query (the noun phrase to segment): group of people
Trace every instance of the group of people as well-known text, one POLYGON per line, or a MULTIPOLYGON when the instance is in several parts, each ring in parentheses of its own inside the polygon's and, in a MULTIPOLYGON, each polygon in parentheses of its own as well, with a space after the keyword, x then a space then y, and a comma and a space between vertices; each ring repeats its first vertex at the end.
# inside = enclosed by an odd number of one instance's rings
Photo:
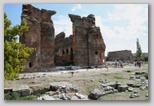
POLYGON ((135 67, 139 67, 140 69, 142 61, 138 60, 137 59, 134 63, 135 67))
POLYGON ((116 59, 115 62, 115 68, 119 68, 119 67, 123 68, 123 65, 121 60, 117 61, 116 59))

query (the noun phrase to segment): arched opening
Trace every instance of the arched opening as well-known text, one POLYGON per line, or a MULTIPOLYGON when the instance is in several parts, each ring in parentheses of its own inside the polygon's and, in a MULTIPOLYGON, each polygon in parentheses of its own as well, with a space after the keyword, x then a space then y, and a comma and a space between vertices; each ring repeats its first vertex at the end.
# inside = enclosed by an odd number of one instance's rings
POLYGON ((95 51, 95 55, 99 54, 98 53, 98 51, 95 51))
POLYGON ((29 66, 30 69, 32 67, 32 63, 30 61, 29 66))
POLYGON ((99 63, 99 57, 100 57, 97 50, 96 52, 95 50, 95 64, 98 65, 99 63))
POLYGON ((66 48, 66 53, 69 54, 68 48, 67 50, 66 48))
POLYGON ((73 49, 72 47, 70 51, 71 61, 72 66, 74 63, 73 59, 74 57, 73 53, 73 49))
POLYGON ((62 52, 63 56, 65 53, 64 49, 62 52))
POLYGON ((54 62, 56 65, 56 59, 54 57, 54 62))

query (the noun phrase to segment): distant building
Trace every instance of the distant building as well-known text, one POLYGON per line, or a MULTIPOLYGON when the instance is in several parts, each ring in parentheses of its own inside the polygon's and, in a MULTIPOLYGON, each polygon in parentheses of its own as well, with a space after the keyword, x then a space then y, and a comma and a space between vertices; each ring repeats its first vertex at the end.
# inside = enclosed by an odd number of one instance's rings
POLYGON ((144 57, 148 57, 148 53, 142 53, 143 58, 144 57))
MULTIPOLYGON (((148 53, 142 53, 142 55, 143 59, 147 58, 146 60, 148 61, 148 53)), ((136 53, 133 53, 133 59, 136 60, 137 60, 136 53)))
POLYGON ((122 50, 120 51, 113 51, 108 53, 107 61, 113 61, 118 60, 116 61, 121 60, 122 62, 133 61, 133 56, 131 50, 122 50))

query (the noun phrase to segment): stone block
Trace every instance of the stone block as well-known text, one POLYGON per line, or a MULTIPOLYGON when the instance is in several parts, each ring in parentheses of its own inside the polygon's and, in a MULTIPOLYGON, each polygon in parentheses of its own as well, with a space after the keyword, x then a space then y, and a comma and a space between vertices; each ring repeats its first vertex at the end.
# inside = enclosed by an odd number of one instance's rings
POLYGON ((140 79, 141 77, 141 75, 136 75, 136 79, 140 79))
POLYGON ((128 87, 128 92, 133 92, 134 89, 130 87, 128 87))
POLYGON ((96 100, 104 94, 102 90, 96 88, 90 93, 89 97, 95 100, 96 100))
POLYGON ((77 93, 74 94, 80 99, 84 99, 86 97, 84 95, 77 93))
POLYGON ((12 92, 13 90, 13 88, 4 88, 4 92, 7 93, 8 92, 12 92))
POLYGON ((21 85, 21 96, 29 96, 31 92, 30 93, 30 89, 28 85, 21 85))
POLYGON ((70 83, 66 82, 53 82, 55 83, 50 83, 50 90, 52 91, 63 90, 65 92, 78 92, 78 87, 70 83))
POLYGON ((126 85, 119 85, 118 87, 118 91, 121 92, 126 92, 124 91, 128 90, 128 85, 124 84, 126 85))
POLYGON ((29 96, 31 93, 31 91, 28 85, 21 85, 21 86, 13 88, 13 92, 16 92, 22 96, 29 96))
POLYGON ((48 95, 44 95, 43 97, 42 95, 42 100, 55 100, 55 98, 53 98, 53 97, 48 95))

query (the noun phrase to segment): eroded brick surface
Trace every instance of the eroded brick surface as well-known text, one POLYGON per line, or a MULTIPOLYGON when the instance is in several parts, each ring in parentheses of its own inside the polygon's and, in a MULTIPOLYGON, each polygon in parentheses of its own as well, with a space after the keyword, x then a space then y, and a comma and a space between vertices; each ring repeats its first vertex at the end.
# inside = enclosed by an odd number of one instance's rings
POLYGON ((25 71, 35 71, 35 69, 50 68, 54 66, 54 46, 55 48, 54 36, 55 34, 53 22, 52 23, 51 16, 53 15, 57 12, 49 10, 43 10, 45 9, 39 10, 39 9, 34 7, 30 5, 23 5, 22 10, 22 14, 21 18, 25 18, 27 21, 27 25, 29 26, 29 30, 25 33, 23 35, 20 39, 20 41, 30 47, 32 47, 34 48, 34 52, 33 53, 28 59, 26 63, 26 66, 25 71))
POLYGON ((95 19, 94 15, 91 14, 86 17, 81 17, 77 15, 70 14, 68 15, 72 24, 72 33, 69 37, 65 37, 65 33, 63 32, 59 33, 56 37, 54 37, 55 33, 54 25, 52 19, 51 21, 51 16, 57 13, 55 11, 47 10, 44 9, 40 10, 28 4, 29 5, 23 5, 21 18, 25 18, 27 21, 27 25, 29 26, 29 30, 23 34, 23 35, 20 39, 20 41, 30 47, 34 47, 34 51, 31 56, 27 59, 25 71, 36 71, 39 69, 46 69, 61 65, 64 66, 68 65, 85 66, 100 65, 105 64, 105 58, 104 54, 106 46, 105 45, 103 38, 101 34, 100 28, 95 25, 95 19))
POLYGON ((72 26, 73 35, 69 36, 70 37, 65 38, 65 34, 64 32, 60 33, 56 36, 55 42, 56 48, 55 47, 56 52, 55 54, 56 60, 56 64, 59 65, 72 65, 83 66, 96 65, 100 65, 105 64, 105 58, 104 54, 105 50, 106 47, 101 34, 100 29, 100 28, 95 26, 95 19, 94 15, 91 14, 86 17, 81 17, 77 15, 69 14, 70 20, 71 20, 73 25, 72 26))
POLYGON ((133 56, 131 50, 120 50, 122 51, 117 51, 109 52, 108 55, 108 60, 111 61, 120 60, 124 62, 131 61, 133 61, 133 56))

